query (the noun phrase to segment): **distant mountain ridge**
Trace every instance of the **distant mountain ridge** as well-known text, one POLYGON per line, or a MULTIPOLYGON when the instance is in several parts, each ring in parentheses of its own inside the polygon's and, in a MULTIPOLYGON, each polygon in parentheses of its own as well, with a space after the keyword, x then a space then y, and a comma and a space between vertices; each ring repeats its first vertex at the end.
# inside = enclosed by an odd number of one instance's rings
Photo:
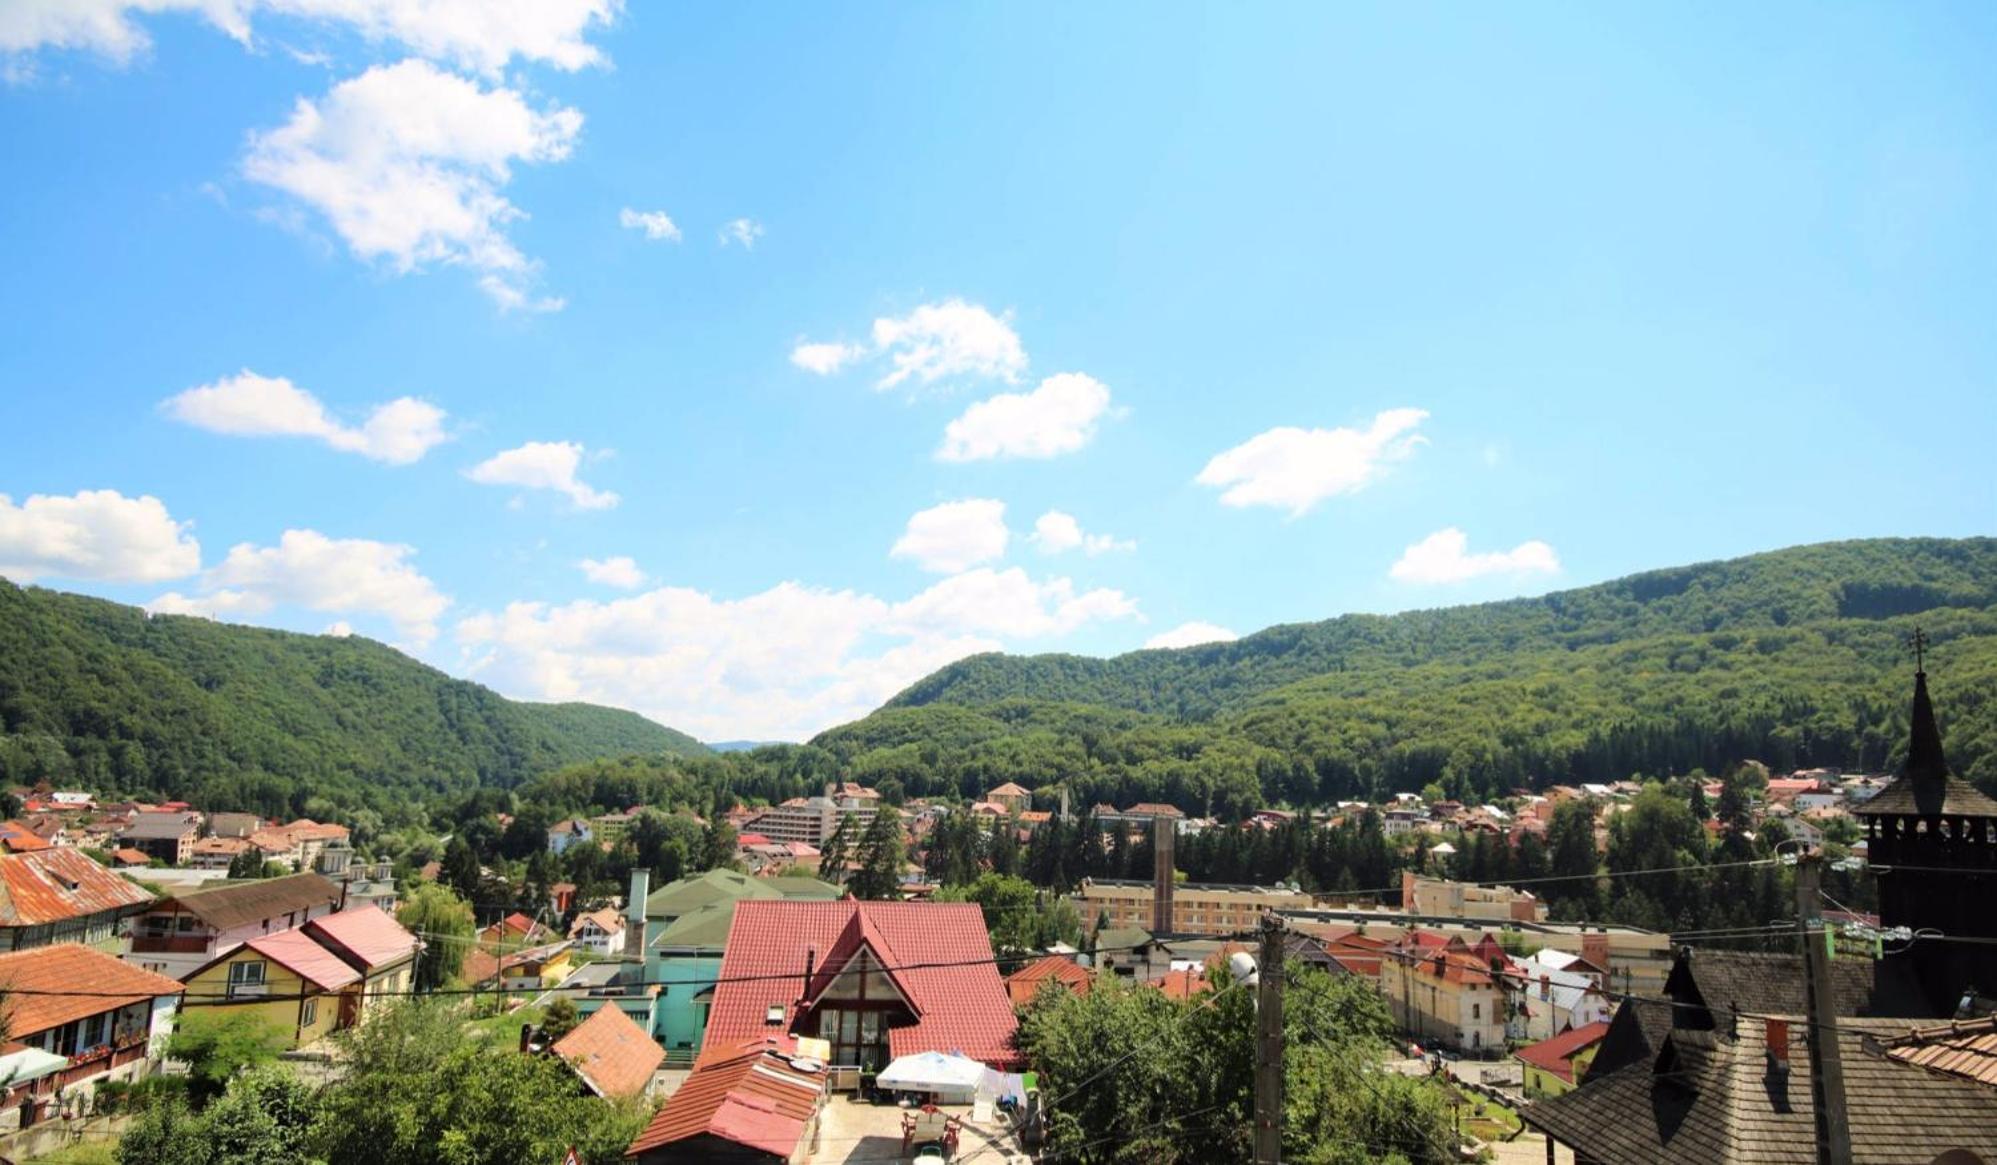
POLYGON ((313 796, 347 807, 386 807, 415 797, 488 785, 509 786, 575 761, 634 753, 709 754, 694 738, 626 711, 579 703, 540 704, 511 701, 480 685, 457 679, 366 638, 300 634, 180 616, 150 616, 140 608, 0 580, 0 782, 79 784, 103 792, 150 792, 189 799, 210 808, 295 813, 313 796))
POLYGON ((950 703, 977 705, 1018 698, 1097 704, 1196 720, 1245 706, 1261 694, 1297 681, 1337 672, 1412 667, 1441 660, 1460 665, 1536 649, 1572 650, 1667 634, 1704 634, 1788 627, 1842 619, 1876 620, 1940 609, 1981 609, 1997 605, 1997 538, 1908 538, 1825 543, 1637 574, 1603 583, 1537 597, 1385 615, 1347 615, 1319 622, 1278 625, 1234 641, 1133 652, 1107 659, 1061 654, 1024 656, 984 653, 945 666, 891 698, 888 708, 950 703))

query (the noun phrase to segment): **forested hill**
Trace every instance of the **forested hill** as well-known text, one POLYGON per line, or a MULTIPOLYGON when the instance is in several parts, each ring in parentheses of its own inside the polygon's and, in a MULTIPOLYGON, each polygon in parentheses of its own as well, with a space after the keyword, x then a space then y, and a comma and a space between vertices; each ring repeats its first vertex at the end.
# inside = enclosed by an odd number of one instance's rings
POLYGON ((1738 633, 1916 614, 1940 608, 1986 610, 1997 604, 1997 538, 1968 539, 1876 539, 1804 546, 1730 560, 1648 572, 1601 584, 1533 598, 1381 616, 1352 614, 1320 622, 1276 626, 1233 642, 1134 652, 1108 659, 1058 654, 1029 656, 977 655, 945 667, 895 696, 889 707, 946 702, 980 704, 1015 698, 1106 705, 1195 720, 1242 707, 1261 694, 1296 681, 1338 672, 1383 673, 1436 661, 1466 664, 1678 634, 1738 633))
POLYGON ((293 813, 315 795, 342 805, 407 805, 424 795, 486 784, 510 785, 571 762, 632 753, 707 754, 696 740, 632 713, 585 704, 546 705, 509 701, 481 685, 457 680, 372 640, 298 634, 177 616, 150 617, 137 607, 0 581, 0 783, 21 784, 42 780, 97 790, 177 796, 211 808, 293 813))
POLYGON ((869 718, 825 732, 812 743, 858 780, 894 780, 909 793, 973 793, 1008 779, 1036 789, 1060 780, 1079 798, 1123 804, 1150 799, 1227 814, 1271 802, 1303 806, 1440 784, 1453 796, 1472 797, 1552 783, 1721 771, 1750 758, 1780 769, 1817 764, 1879 770, 1899 763, 1913 670, 1904 644, 1917 624, 1934 642, 1928 659, 1952 768, 1997 793, 1997 539, 1903 539, 1826 544, 1650 573, 1534 599, 1277 627, 1236 642, 1100 658, 974 656, 920 681, 869 718))

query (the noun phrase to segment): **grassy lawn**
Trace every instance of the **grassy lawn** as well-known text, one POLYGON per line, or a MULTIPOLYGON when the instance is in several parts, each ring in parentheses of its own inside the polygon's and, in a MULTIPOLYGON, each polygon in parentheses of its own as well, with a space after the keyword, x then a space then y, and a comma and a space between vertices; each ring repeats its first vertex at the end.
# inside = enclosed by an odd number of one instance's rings
POLYGON ((93 1141, 76 1145, 33 1159, 40 1165, 116 1165, 115 1141, 93 1141))
POLYGON ((1463 1093, 1456 1107, 1463 1132, 1486 1141, 1503 1139, 1518 1131, 1522 1126, 1520 1119, 1511 1109, 1473 1094, 1463 1093))
POLYGON ((544 1007, 529 1005, 508 1012, 468 1021, 466 1027, 468 1034, 476 1039, 495 1041, 501 1046, 512 1048, 517 1042, 521 1025, 540 1022, 544 1007))

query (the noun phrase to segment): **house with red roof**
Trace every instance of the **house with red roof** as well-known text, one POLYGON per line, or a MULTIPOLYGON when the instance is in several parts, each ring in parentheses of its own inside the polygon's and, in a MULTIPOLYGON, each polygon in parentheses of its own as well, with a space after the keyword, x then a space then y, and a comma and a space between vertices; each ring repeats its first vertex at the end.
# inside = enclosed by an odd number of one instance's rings
POLYGON ((774 1039, 778 1048, 792 1048, 797 1036, 826 1040, 833 1067, 881 1067, 897 1057, 927 1051, 957 1053, 1005 1070, 1017 1065, 1019 1054, 1012 1044, 1017 1022, 979 907, 971 903, 758 900, 740 900, 735 909, 705 1031, 703 1050, 738 1048, 751 1040, 774 1039))
POLYGON ((58 1114, 61 1108, 85 1108, 96 1086, 107 1080, 132 1080, 146 1072, 148 1063, 162 1053, 183 993, 180 983, 79 944, 65 943, 0 954, 0 1020, 6 1025, 6 1042, 0 1045, 0 1131, 9 1131, 58 1114))
POLYGON ((1208 984, 1204 975, 1199 969, 1184 968, 1168 972, 1154 985, 1169 998, 1180 1000, 1190 1000, 1205 990, 1208 984))
POLYGON ((257 1015, 285 1035, 291 1047, 301 1047, 359 1022, 367 1010, 406 993, 412 986, 417 938, 376 906, 365 906, 314 918, 298 927, 254 937, 197 968, 185 978, 190 997, 201 1002, 226 1001, 231 1010, 257 1015))
POLYGON ((597 910, 583 913, 576 918, 569 928, 569 938, 598 956, 607 958, 620 953, 623 947, 626 923, 623 915, 613 907, 604 907, 597 910))
POLYGON ((1513 1055, 1523 1066, 1525 1089, 1529 1097, 1540 1098, 1561 1095, 1579 1086, 1588 1067, 1609 1029, 1608 1022, 1595 1022, 1568 1030, 1544 1040, 1518 1049, 1513 1055))
POLYGON ((817 1148, 820 1116, 828 1098, 828 1076, 822 1064, 781 1051, 765 1040, 751 1040, 734 1047, 713 1046, 625 1152, 625 1160, 648 1165, 801 1165, 817 1148))
POLYGON ((1440 944, 1429 941, 1437 936, 1416 931, 1407 943, 1384 951, 1379 982, 1397 1021, 1422 1045, 1434 1044, 1473 1054, 1505 1048, 1510 983, 1496 974, 1488 961, 1472 953, 1464 943, 1452 938, 1440 944))
POLYGON ((1086 995, 1094 983, 1090 972, 1067 957, 1056 954, 1047 956, 1023 967, 1006 977, 1007 990, 1014 1006, 1020 1008, 1030 1005, 1043 987, 1052 984, 1059 989, 1078 995, 1086 995))
POLYGON ((418 946, 417 937, 379 907, 366 904, 308 921, 301 930, 360 974, 358 1010, 361 1017, 375 1007, 405 995, 414 988, 414 972, 418 946))
POLYGON ((50 843, 39 836, 26 825, 16 820, 0 821, 0 850, 9 853, 19 853, 50 849, 50 843))
POLYGON ((103 866, 71 846, 0 855, 0 950, 16 950, 71 941, 114 951, 119 945, 121 921, 146 909, 154 895, 131 880, 103 866))
POLYGON ((549 1051, 569 1064, 591 1094, 613 1101, 644 1096, 651 1088, 655 1073, 665 1059, 665 1050, 618 1007, 602 1007, 553 1044, 549 1051))

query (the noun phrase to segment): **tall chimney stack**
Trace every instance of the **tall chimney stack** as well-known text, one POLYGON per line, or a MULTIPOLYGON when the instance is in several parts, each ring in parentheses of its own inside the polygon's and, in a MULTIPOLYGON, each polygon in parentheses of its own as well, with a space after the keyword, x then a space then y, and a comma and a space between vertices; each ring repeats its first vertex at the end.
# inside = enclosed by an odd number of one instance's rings
POLYGON ((1153 819, 1154 883, 1152 922, 1152 933, 1156 936, 1174 934, 1173 909, 1176 825, 1170 817, 1158 816, 1153 819))
POLYGON ((646 901, 649 895, 650 870, 641 866, 632 869, 629 894, 625 909, 626 927, 624 937, 624 955, 626 959, 642 961, 644 954, 645 937, 646 901))

